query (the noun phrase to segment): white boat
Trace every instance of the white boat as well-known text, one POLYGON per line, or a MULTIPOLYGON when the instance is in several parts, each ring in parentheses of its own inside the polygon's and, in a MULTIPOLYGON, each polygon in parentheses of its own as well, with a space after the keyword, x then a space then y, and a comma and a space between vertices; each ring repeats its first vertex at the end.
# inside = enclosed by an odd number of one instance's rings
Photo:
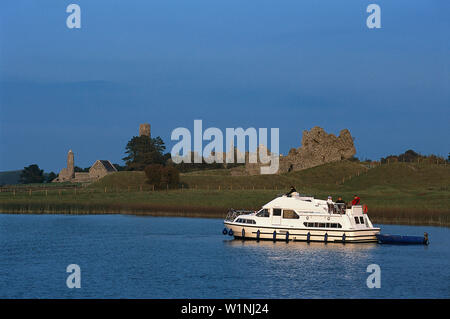
POLYGON ((224 222, 225 227, 222 233, 243 239, 271 240, 321 242, 359 243, 377 242, 376 235, 380 233, 380 228, 374 227, 367 214, 367 206, 355 205, 348 209, 342 204, 332 202, 330 206, 325 200, 316 199, 310 196, 303 196, 296 193, 290 195, 283 195, 274 199, 265 205, 258 212, 230 210, 224 222))

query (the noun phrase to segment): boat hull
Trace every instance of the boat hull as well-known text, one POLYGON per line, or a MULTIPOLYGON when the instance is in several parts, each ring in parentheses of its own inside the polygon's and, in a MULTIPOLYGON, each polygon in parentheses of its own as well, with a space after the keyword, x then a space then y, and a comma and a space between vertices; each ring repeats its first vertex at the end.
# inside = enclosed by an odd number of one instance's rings
POLYGON ((355 243, 377 242, 377 238, 376 235, 380 233, 380 228, 354 229, 331 229, 321 228, 323 229, 311 228, 275 227, 260 226, 254 225, 238 225, 232 222, 225 222, 224 224, 227 229, 231 231, 232 235, 237 239, 267 240, 284 241, 295 241, 318 242, 355 243))

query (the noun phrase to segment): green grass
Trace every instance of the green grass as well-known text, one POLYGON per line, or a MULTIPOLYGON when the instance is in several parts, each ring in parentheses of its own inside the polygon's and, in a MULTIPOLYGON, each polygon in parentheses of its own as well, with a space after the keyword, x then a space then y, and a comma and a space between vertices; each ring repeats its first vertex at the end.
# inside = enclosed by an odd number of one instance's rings
POLYGON ((146 182, 144 172, 120 172, 109 175, 88 187, 80 187, 76 189, 58 189, 52 183, 51 188, 33 188, 31 197, 28 190, 29 186, 22 187, 23 192, 17 191, 14 197, 11 192, 0 192, 0 211, 5 212, 18 213, 23 212, 44 213, 106 213, 159 214, 168 213, 179 215, 223 217, 229 207, 238 208, 257 209, 277 195, 286 191, 290 185, 295 185, 299 191, 321 198, 341 196, 349 202, 356 192, 369 207, 369 215, 374 222, 416 224, 450 225, 450 167, 445 165, 424 165, 401 163, 384 165, 369 169, 359 163, 343 161, 287 174, 268 176, 232 176, 228 174, 229 170, 216 170, 185 173, 180 176, 184 189, 155 191, 146 182))
MULTIPOLYGON (((180 175, 180 180, 185 188, 218 189, 238 189, 288 189, 291 185, 295 185, 299 191, 302 190, 307 193, 309 188, 328 189, 335 187, 337 183, 341 183, 343 178, 347 178, 356 174, 365 172, 368 169, 363 165, 358 163, 347 161, 331 163, 301 171, 278 175, 233 176, 230 173, 231 170, 210 170, 191 172, 180 175)), ((153 188, 146 182, 146 178, 144 172, 118 172, 107 176, 97 182, 90 185, 89 188, 101 189, 108 188, 113 189, 117 188, 122 189, 138 190, 142 187, 143 190, 149 190, 153 188)))

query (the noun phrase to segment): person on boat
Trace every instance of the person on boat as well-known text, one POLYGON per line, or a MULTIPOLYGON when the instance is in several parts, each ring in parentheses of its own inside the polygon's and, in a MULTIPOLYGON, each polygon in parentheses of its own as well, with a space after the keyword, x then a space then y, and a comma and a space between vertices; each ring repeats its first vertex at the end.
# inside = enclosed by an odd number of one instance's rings
POLYGON ((294 186, 292 186, 291 185, 290 190, 287 194, 286 192, 286 196, 290 197, 294 192, 297 192, 294 186))
POLYGON ((339 213, 344 213, 346 208, 346 204, 344 200, 339 196, 337 201, 335 202, 339 210, 339 213))
POLYGON ((334 204, 332 198, 332 196, 328 196, 327 202, 328 208, 328 213, 330 213, 330 214, 335 212, 334 209, 334 204))
POLYGON ((360 205, 360 197, 357 197, 359 196, 355 194, 354 197, 354 199, 352 201, 352 206, 356 205, 360 205))

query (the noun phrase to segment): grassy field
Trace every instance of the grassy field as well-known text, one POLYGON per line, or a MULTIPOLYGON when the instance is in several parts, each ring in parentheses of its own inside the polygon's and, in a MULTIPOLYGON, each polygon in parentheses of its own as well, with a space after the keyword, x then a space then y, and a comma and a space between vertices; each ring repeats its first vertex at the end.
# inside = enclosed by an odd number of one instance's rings
POLYGON ((20 186, 14 193, 10 190, 0 193, 0 211, 10 213, 63 213, 90 214, 94 213, 165 214, 184 216, 223 217, 229 207, 238 208, 257 209, 276 195, 287 191, 290 185, 294 185, 299 192, 325 199, 329 194, 334 197, 341 196, 348 202, 356 192, 369 207, 369 215, 376 223, 394 223, 450 226, 450 167, 446 165, 423 165, 404 163, 397 163, 369 168, 357 162, 341 161, 297 172, 271 176, 231 176, 229 170, 214 170, 181 174, 182 189, 153 191, 152 186, 146 183, 143 172, 119 172, 108 176, 86 187, 58 188, 53 184, 51 188, 45 188, 39 185, 20 186))

